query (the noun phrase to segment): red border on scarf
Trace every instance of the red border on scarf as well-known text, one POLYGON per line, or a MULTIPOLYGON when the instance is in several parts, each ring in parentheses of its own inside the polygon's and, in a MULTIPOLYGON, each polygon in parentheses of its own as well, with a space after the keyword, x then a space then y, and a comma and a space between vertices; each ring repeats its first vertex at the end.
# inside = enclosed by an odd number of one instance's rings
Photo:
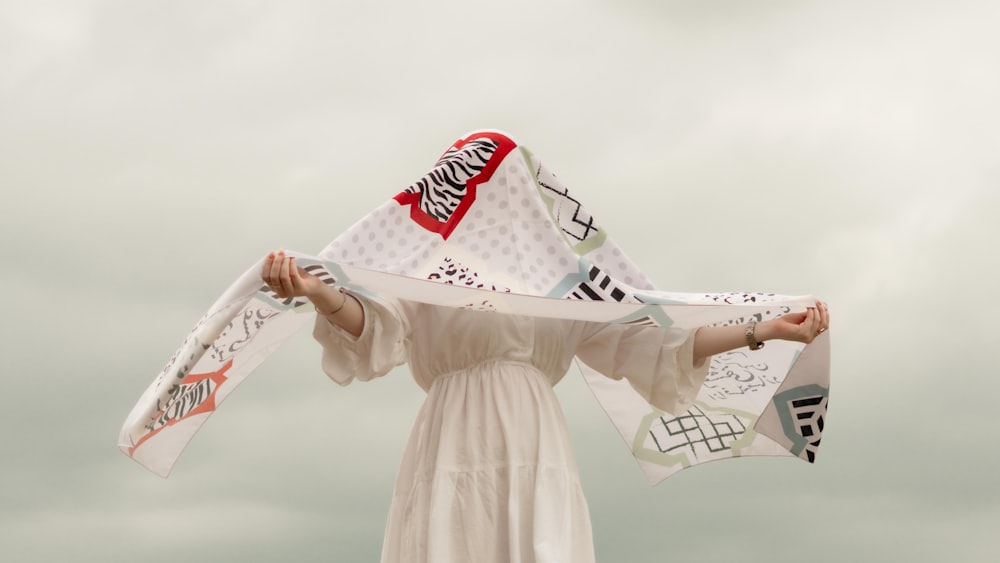
POLYGON ((422 193, 417 192, 401 192, 392 198, 402 205, 410 205, 410 216, 413 221, 428 231, 440 234, 443 239, 447 239, 461 221, 468 210, 475 201, 478 185, 488 181, 504 159, 516 146, 516 142, 498 132, 476 132, 463 139, 456 141, 448 150, 460 148, 472 140, 484 138, 488 138, 497 142, 498 146, 479 174, 472 177, 466 182, 466 193, 448 220, 443 222, 423 211, 419 204, 422 193))
MULTIPOLYGON (((142 436, 129 450, 129 455, 132 456, 137 448, 163 430, 181 421, 202 413, 210 413, 216 409, 215 396, 220 386, 228 379, 225 374, 233 366, 233 358, 218 370, 214 372, 201 373, 188 375, 182 380, 181 385, 190 385, 209 378, 215 385, 209 394, 194 408, 180 417, 168 419, 166 423, 142 436)), ((156 414, 153 419, 163 416, 165 410, 161 409, 156 414)), ((169 408, 169 404, 163 408, 169 408)))

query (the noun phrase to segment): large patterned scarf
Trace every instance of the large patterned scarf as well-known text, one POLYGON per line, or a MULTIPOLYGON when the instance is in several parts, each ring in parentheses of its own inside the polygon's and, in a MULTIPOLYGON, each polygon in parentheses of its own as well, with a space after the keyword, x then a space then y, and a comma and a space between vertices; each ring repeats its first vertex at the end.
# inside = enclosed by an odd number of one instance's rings
MULTIPOLYGON (((360 220, 315 257, 294 253, 300 265, 327 281, 372 298, 388 296, 446 306, 517 314, 660 327, 692 328, 768 319, 814 305, 815 298, 756 293, 672 293, 657 290, 566 187, 528 151, 502 132, 481 131, 468 134, 449 148, 427 174, 360 220)), ((756 352, 743 348, 714 356, 704 385, 684 412, 665 413, 649 405, 626 381, 606 378, 578 361, 584 377, 653 484, 679 470, 702 462, 748 455, 794 456, 813 462, 819 445, 828 398, 829 340, 828 331, 808 345, 776 340, 756 352)), ((252 265, 205 314, 142 396, 126 420, 118 441, 122 451, 155 473, 166 477, 183 449, 204 422, 248 374, 302 326, 313 323, 315 312, 305 299, 280 299, 260 281, 260 263, 252 265)))

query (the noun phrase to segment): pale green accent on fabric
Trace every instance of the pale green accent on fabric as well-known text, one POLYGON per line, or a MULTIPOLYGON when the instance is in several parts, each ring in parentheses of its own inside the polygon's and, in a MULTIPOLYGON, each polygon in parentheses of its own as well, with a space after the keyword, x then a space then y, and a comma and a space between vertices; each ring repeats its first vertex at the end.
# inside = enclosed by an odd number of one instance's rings
POLYGON ((607 238, 606 231, 602 228, 598 228, 597 234, 589 237, 585 240, 577 244, 572 246, 573 250, 580 255, 584 255, 602 246, 607 238))
POLYGON ((672 467, 679 466, 684 469, 691 466, 692 462, 686 453, 676 454, 668 454, 647 448, 643 445, 647 437, 651 430, 652 424, 660 418, 664 413, 661 411, 654 411, 644 417, 636 432, 632 446, 633 453, 637 459, 666 467, 672 467))
POLYGON ((533 182, 540 197, 545 204, 551 218, 560 235, 569 247, 577 254, 582 256, 602 246, 607 238, 606 231, 599 226, 596 233, 583 241, 576 242, 568 237, 559 226, 557 217, 553 214, 553 208, 554 198, 547 195, 544 189, 540 184, 536 175, 531 168, 532 159, 532 155, 530 151, 523 147, 519 147, 526 164, 529 166, 529 175, 533 182))
MULTIPOLYGON (((690 460, 690 452, 674 454, 669 454, 645 447, 644 444, 652 429, 652 425, 664 416, 673 417, 663 411, 654 409, 651 413, 645 416, 637 429, 633 439, 632 450, 637 459, 666 467, 677 467, 686 468, 699 462, 690 460)), ((731 443, 728 449, 732 457, 741 457, 743 448, 749 448, 758 435, 752 428, 758 417, 752 413, 741 410, 729 408, 713 408, 699 400, 694 403, 707 414, 713 413, 728 414, 740 418, 746 428, 742 436, 731 443)))
POLYGON ((742 457, 742 449, 751 447, 753 443, 758 435, 758 433, 753 430, 752 425, 756 424, 758 418, 753 418, 750 424, 747 425, 747 429, 741 438, 735 441, 730 444, 730 450, 732 453, 732 457, 742 457))
POLYGON ((802 398, 820 396, 828 399, 828 389, 816 384, 809 384, 784 391, 775 395, 772 400, 777 412, 784 434, 793 443, 789 449, 794 456, 799 456, 809 443, 799 432, 794 419, 789 408, 789 403, 794 400, 802 398))
POLYGON ((546 297, 555 298, 562 298, 570 291, 579 285, 590 281, 589 271, 593 264, 581 257, 578 261, 579 272, 567 275, 550 290, 546 297))

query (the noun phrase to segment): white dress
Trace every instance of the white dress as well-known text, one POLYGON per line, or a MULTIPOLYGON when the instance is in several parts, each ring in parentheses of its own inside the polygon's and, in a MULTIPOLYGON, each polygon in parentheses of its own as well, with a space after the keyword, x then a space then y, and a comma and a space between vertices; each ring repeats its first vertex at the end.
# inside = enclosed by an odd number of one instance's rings
POLYGON ((415 421, 399 470, 383 545, 382 563, 593 563, 594 557, 590 522, 564 417, 552 387, 567 372, 574 355, 611 378, 625 377, 653 404, 671 407, 680 389, 700 386, 708 365, 692 366, 693 339, 688 331, 643 329, 625 326, 477 312, 406 302, 361 299, 366 321, 358 339, 319 317, 313 335, 323 346, 323 371, 340 384, 379 377, 405 361, 427 397, 415 421))

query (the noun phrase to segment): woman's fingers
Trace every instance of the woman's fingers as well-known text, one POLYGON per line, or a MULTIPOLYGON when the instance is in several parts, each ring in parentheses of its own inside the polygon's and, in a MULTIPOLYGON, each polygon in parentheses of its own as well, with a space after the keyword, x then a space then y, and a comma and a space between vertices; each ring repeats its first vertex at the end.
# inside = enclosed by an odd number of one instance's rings
POLYGON ((261 272, 261 276, 264 282, 270 285, 270 273, 271 269, 274 259, 274 252, 270 252, 265 259, 262 268, 261 272))
POLYGON ((288 294, 291 293, 292 287, 289 270, 289 261, 291 260, 282 253, 280 264, 279 277, 279 283, 284 293, 288 294))
POLYGON ((302 288, 302 284, 303 282, 300 269, 297 265, 295 257, 289 257, 289 276, 291 287, 297 295, 302 288))
POLYGON ((808 308, 805 322, 802 324, 805 334, 803 335, 806 339, 808 343, 815 335, 817 329, 818 331, 817 317, 815 308, 808 308))
POLYGON ((820 330, 823 331, 829 329, 830 323, 829 310, 825 302, 819 302, 818 304, 821 317, 821 325, 820 330))
POLYGON ((810 307, 803 313, 803 317, 801 321, 797 326, 797 336, 793 339, 808 343, 815 337, 819 328, 819 315, 815 308, 810 307))
POLYGON ((282 250, 277 252, 272 252, 269 256, 269 268, 265 278, 266 282, 278 297, 286 297, 288 287, 282 281, 282 267, 286 259, 282 250))
POLYGON ((262 277, 264 281, 278 297, 285 298, 303 295, 307 288, 307 278, 310 274, 298 266, 294 257, 286 256, 283 250, 269 253, 263 266, 262 277))
POLYGON ((272 271, 275 259, 275 252, 271 251, 265 259, 261 274, 264 283, 273 289, 272 278, 272 271))
POLYGON ((808 309, 812 320, 811 329, 807 337, 807 342, 810 342, 829 328, 829 312, 825 302, 817 301, 816 307, 808 309))

